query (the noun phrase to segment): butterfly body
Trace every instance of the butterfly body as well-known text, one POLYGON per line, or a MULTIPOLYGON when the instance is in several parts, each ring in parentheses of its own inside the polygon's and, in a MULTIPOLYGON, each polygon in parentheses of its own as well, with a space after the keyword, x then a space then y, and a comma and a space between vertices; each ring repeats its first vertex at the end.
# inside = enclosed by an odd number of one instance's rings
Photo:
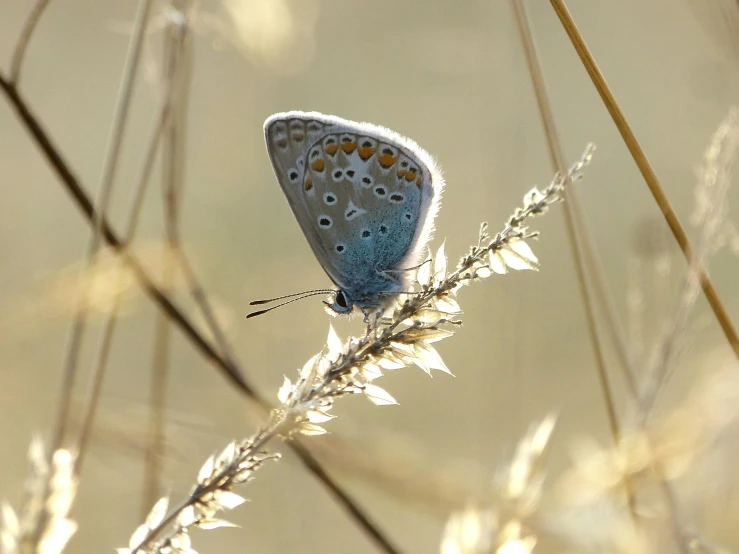
POLYGON ((266 120, 264 128, 267 148, 277 179, 308 242, 325 271, 339 289, 328 306, 334 313, 350 313, 355 306, 366 312, 381 306, 390 297, 406 289, 409 279, 408 270, 417 263, 433 229, 433 221, 438 209, 443 183, 439 170, 430 155, 412 141, 388 129, 367 123, 359 123, 314 112, 287 112, 273 115, 266 120))

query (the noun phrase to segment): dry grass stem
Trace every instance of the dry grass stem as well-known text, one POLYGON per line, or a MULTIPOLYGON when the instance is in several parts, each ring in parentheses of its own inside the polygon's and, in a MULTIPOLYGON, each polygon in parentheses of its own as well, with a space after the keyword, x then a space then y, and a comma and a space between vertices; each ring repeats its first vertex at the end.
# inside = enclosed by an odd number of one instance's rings
MULTIPOLYGON (((179 240, 179 209, 181 205, 185 157, 185 131, 187 124, 187 101, 191 84, 192 45, 187 17, 181 20, 170 18, 164 32, 164 87, 170 100, 167 109, 172 111, 172 117, 167 119, 163 135, 162 176, 165 229, 165 241, 161 252, 163 265, 162 288, 170 292, 174 290, 178 255, 182 247, 179 240)), ((141 506, 144 514, 161 494, 164 452, 166 443, 165 428, 166 397, 170 372, 170 354, 172 330, 172 323, 164 313, 158 311, 155 330, 150 399, 150 415, 148 429, 148 443, 146 452, 141 506)), ((190 13, 190 2, 178 1, 167 7, 182 14, 190 13)))
POLYGON ((38 0, 33 6, 31 11, 25 23, 15 47, 12 57, 9 77, 12 84, 17 87, 20 81, 20 76, 23 63, 28 46, 35 29, 42 15, 52 0, 38 0))

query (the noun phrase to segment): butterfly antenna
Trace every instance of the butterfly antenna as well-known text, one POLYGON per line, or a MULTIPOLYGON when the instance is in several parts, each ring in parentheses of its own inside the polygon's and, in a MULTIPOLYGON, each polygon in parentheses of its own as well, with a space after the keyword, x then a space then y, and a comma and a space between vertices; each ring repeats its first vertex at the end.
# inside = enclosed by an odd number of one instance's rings
POLYGON ((379 295, 384 296, 394 296, 403 294, 410 295, 419 295, 423 294, 428 291, 395 291, 391 292, 380 292, 379 295))
POLYGON ((388 269, 383 270, 383 273, 401 273, 418 269, 427 263, 431 262, 430 258, 417 265, 408 268, 388 269))
POLYGON ((270 303, 276 301, 303 295, 309 296, 317 294, 329 293, 334 292, 332 289, 314 289, 314 290, 299 292, 281 296, 269 299, 257 300, 250 302, 250 305, 260 305, 270 303))
POLYGON ((251 305, 261 304, 284 298, 299 296, 265 309, 252 312, 246 315, 246 319, 255 317, 291 303, 309 297, 321 294, 336 292, 331 289, 316 289, 318 290, 309 291, 302 293, 297 293, 269 300, 254 301, 249 304, 251 305))

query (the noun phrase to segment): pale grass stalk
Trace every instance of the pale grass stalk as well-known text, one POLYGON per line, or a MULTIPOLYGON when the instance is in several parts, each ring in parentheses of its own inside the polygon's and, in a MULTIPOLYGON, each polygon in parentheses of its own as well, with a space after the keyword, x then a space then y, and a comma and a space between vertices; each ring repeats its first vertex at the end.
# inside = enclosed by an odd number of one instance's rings
POLYGON ((736 61, 739 57, 739 2, 735 0, 689 0, 689 4, 698 21, 704 26, 706 32, 726 55, 736 61))
MULTIPOLYGON (((165 127, 162 161, 162 184, 164 201, 165 239, 161 252, 163 267, 161 287, 170 293, 174 289, 177 265, 173 252, 179 251, 179 212, 184 171, 187 106, 192 74, 191 70, 193 53, 188 17, 169 18, 164 35, 164 60, 163 79, 166 89, 170 91, 172 117, 168 119, 165 127)), ((161 310, 156 317, 150 396, 150 413, 142 495, 142 511, 144 515, 162 492, 161 479, 165 446, 165 414, 168 379, 170 374, 170 354, 172 330, 172 322, 161 310)), ((177 0, 166 7, 176 13, 185 14, 190 12, 190 2, 186 0, 177 0)))
POLYGON ((535 188, 525 195, 523 206, 515 211, 502 231, 491 238, 483 224, 477 243, 459 262, 453 271, 447 273, 447 259, 442 245, 433 259, 429 258, 420 268, 417 275, 420 291, 399 295, 385 308, 369 315, 367 331, 363 336, 342 342, 331 326, 326 347, 307 362, 293 383, 287 376, 278 394, 281 405, 272 411, 268 421, 256 435, 244 441, 230 443, 218 456, 212 456, 201 469, 196 485, 188 499, 165 516, 168 503, 166 497, 156 504, 143 524, 132 535, 127 548, 118 549, 119 554, 168 553, 193 553, 189 532, 193 528, 213 528, 230 524, 214 517, 219 511, 239 505, 244 499, 232 491, 236 486, 248 481, 268 457, 262 450, 273 438, 297 435, 318 435, 326 432, 322 425, 335 417, 329 413, 337 399, 352 394, 361 394, 377 405, 388 405, 397 403, 390 394, 372 382, 386 370, 398 369, 414 364, 426 372, 437 370, 451 373, 431 343, 450 337, 460 322, 455 319, 461 312, 454 297, 462 286, 511 270, 537 269, 538 263, 526 241, 536 236, 524 224, 528 218, 542 214, 553 204, 561 200, 565 186, 579 179, 581 169, 591 159, 593 147, 588 147, 581 160, 564 175, 558 174, 546 189, 541 191, 535 188))
POLYGON ((686 273, 680 299, 674 313, 668 320, 668 327, 655 349, 654 360, 647 369, 641 387, 639 402, 641 419, 647 418, 654 408, 659 393, 665 386, 688 328, 689 319, 700 293, 700 273, 718 247, 725 244, 721 233, 726 213, 726 199, 731 183, 731 174, 739 142, 739 108, 732 108, 727 118, 718 128, 706 153, 699 176, 700 180, 696 188, 696 202, 692 221, 698 233, 695 249, 686 273))
POLYGON ((541 500, 545 475, 544 460, 556 419, 551 415, 531 427, 526 435, 519 443, 511 463, 500 472, 491 499, 479 506, 470 506, 465 510, 453 513, 448 519, 441 542, 440 554, 531 554, 537 542, 536 524, 533 520, 541 500))
POLYGON ((28 454, 30 469, 30 474, 27 480, 23 507, 18 513, 7 503, 2 503, 2 525, 0 529, 0 549, 3 554, 60 554, 77 529, 77 523, 68 517, 77 490, 78 480, 74 473, 74 456, 70 451, 63 449, 56 450, 49 456, 45 453, 43 442, 37 438, 32 441, 28 454), (39 528, 42 519, 46 524, 39 528))
MULTIPOLYGON (((167 45, 171 51, 168 57, 168 87, 178 95, 172 97, 174 117, 168 123, 166 146, 163 164, 163 190, 165 213, 166 237, 169 247, 166 254, 168 263, 172 262, 180 272, 185 284, 222 356, 230 367, 236 368, 235 357, 212 307, 211 303, 192 266, 180 239, 178 211, 182 201, 187 126, 186 119, 192 73, 193 54, 191 50, 193 33, 203 33, 207 28, 202 19, 207 14, 193 1, 180 0, 167 5, 158 19, 167 32, 167 45)), ((262 408, 264 403, 252 393, 262 408)))

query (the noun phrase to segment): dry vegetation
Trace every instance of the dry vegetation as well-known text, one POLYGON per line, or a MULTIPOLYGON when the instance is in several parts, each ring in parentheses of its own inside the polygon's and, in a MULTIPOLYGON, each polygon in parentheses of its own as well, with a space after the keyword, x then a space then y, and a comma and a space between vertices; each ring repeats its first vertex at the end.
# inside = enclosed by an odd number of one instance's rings
MULTIPOLYGON (((193 270, 179 236, 182 134, 193 51, 192 32, 217 32, 215 21, 185 0, 163 5, 142 0, 132 29, 130 49, 97 198, 92 201, 25 98, 20 85, 26 47, 49 1, 34 4, 8 70, 0 73, 0 87, 7 102, 90 223, 92 229, 86 257, 75 277, 63 276, 55 289, 58 302, 46 302, 46 309, 68 311, 71 297, 73 318, 57 419, 47 447, 40 438, 31 441, 25 502, 18 506, 2 505, 2 553, 62 553, 82 521, 74 520, 74 498, 82 472, 117 321, 137 286, 160 311, 160 325, 153 340, 161 374, 152 397, 146 478, 155 492, 162 478, 157 454, 164 449, 166 412, 163 406, 169 324, 179 328, 201 354, 228 377, 231 384, 267 413, 257 431, 229 444, 203 464, 187 499, 149 498, 150 512, 118 553, 193 553, 191 530, 230 526, 221 512, 240 506, 251 479, 277 479, 279 456, 271 452, 277 441, 284 441, 377 546, 378 551, 400 551, 328 474, 311 454, 311 435, 324 434, 340 411, 333 406, 342 396, 362 395, 378 406, 396 403, 391 393, 376 384, 383 373, 415 365, 425 372, 450 371, 432 344, 459 331, 462 311, 456 297, 463 285, 490 286, 489 277, 515 279, 508 271, 538 269, 529 221, 551 210, 565 209, 596 354, 607 341, 615 347, 628 400, 618 408, 600 356, 596 356, 612 434, 609 444, 557 435, 554 414, 532 425, 509 461, 500 460, 496 480, 464 509, 450 514, 440 545, 441 554, 523 554, 535 551, 542 536, 555 537, 568 551, 621 553, 726 552, 705 535, 691 516, 702 509, 699 490, 677 491, 675 481, 697 481, 701 488, 727 488, 736 483, 735 435, 739 421, 739 375, 734 362, 697 376, 691 392, 677 408, 656 409, 690 333, 693 308, 705 294, 735 354, 739 353, 739 341, 705 270, 716 251, 736 240, 725 209, 739 137, 739 113, 732 109, 707 146, 695 193, 694 242, 690 245, 654 174, 613 99, 561 1, 551 1, 600 93, 686 257, 679 302, 674 306, 667 325, 638 348, 625 339, 575 197, 581 172, 594 153, 591 146, 570 169, 566 169, 522 2, 514 1, 556 174, 548 187, 530 190, 505 224, 492 235, 485 224, 470 251, 450 266, 443 245, 419 268, 415 292, 398 296, 382 313, 372 314, 363 335, 342 340, 331 327, 326 345, 270 399, 260 397, 232 353, 214 307, 193 270), (167 35, 160 109, 145 144, 144 158, 125 228, 118 233, 107 220, 126 119, 148 31, 156 26, 167 35), (141 260, 149 248, 131 248, 158 153, 164 166, 165 244, 160 278, 154 278, 141 260), (72 393, 79 384, 80 350, 90 318, 102 318, 103 332, 93 366, 92 379, 81 420, 72 420, 72 393), (570 469, 546 482, 546 453, 553 439, 574 444, 570 469), (184 290, 197 305, 203 325, 195 324, 171 297, 175 273, 184 277, 184 290), (277 463, 272 474, 258 472, 263 465, 277 463), (596 315, 606 322, 605 329, 596 329, 596 315)), ((260 45, 240 44, 253 56, 269 56, 280 36, 257 41, 259 29, 246 17, 244 36, 260 45)), ((229 12, 238 22, 245 18, 236 0, 227 3, 229 12)))

